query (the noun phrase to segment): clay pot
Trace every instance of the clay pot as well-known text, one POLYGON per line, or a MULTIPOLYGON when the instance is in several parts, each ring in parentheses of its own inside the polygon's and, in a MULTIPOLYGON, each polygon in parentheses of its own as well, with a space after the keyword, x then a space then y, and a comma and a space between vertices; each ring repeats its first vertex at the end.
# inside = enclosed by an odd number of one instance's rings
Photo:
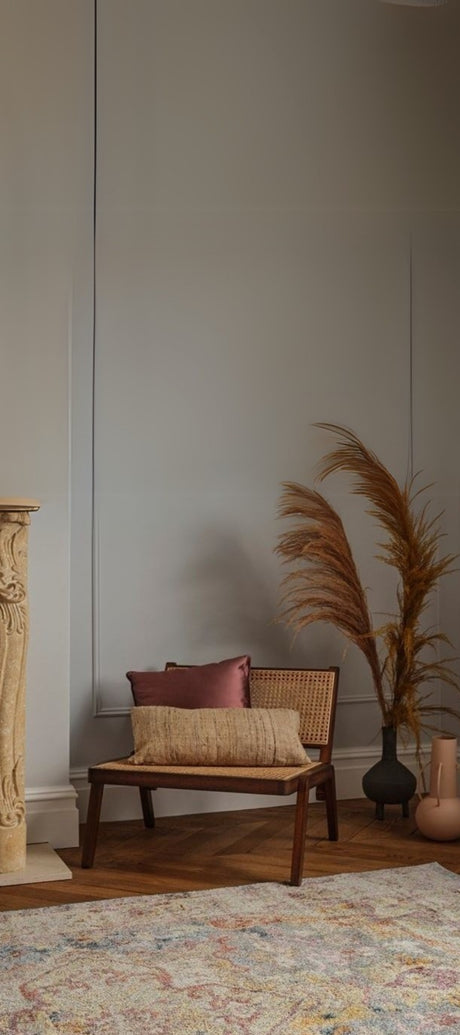
POLYGON ((448 841, 460 838, 460 799, 457 793, 457 740, 454 736, 442 735, 432 740, 431 763, 430 792, 421 799, 415 813, 415 820, 419 829, 423 835, 432 840, 448 841))

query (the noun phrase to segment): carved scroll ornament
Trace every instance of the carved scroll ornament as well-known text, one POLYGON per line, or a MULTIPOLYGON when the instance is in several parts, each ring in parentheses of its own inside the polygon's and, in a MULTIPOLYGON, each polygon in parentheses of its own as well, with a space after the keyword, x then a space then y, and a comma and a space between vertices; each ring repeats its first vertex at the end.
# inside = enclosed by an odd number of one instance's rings
POLYGON ((39 509, 35 501, 0 500, 0 873, 24 869, 26 860, 26 833, 24 791, 25 702, 25 677, 28 634, 27 577, 27 550, 29 510, 39 509))

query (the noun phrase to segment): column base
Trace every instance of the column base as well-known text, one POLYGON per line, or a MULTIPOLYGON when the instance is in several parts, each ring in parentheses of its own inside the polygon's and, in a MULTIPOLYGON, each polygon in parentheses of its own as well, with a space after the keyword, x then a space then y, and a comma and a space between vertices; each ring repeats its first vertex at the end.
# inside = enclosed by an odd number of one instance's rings
POLYGON ((48 843, 27 845, 26 861, 23 868, 14 872, 0 873, 0 887, 14 885, 38 883, 72 879, 72 872, 48 843))
POLYGON ((4 826, 0 827, 0 876, 8 873, 22 870, 26 864, 26 823, 22 822, 14 826, 4 826))

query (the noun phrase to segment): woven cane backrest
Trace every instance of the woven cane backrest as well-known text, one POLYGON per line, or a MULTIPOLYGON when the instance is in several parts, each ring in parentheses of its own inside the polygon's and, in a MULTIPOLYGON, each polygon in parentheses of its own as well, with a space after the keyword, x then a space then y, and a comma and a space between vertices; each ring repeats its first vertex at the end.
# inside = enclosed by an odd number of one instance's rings
POLYGON ((299 736, 303 744, 310 747, 319 747, 331 745, 333 732, 337 691, 338 670, 334 668, 324 670, 320 669, 294 669, 252 668, 250 675, 250 688, 251 706, 256 707, 273 708, 277 707, 292 708, 298 711, 300 716, 299 736))
MULTIPOLYGON (((330 759, 334 728, 339 669, 335 667, 326 669, 260 668, 255 667, 250 669, 250 698, 252 707, 275 708, 291 708, 297 710, 300 716, 299 736, 303 744, 308 747, 328 748, 327 754, 330 759)), ((190 666, 168 662, 166 668, 186 668, 190 666)), ((320 752, 325 759, 325 754, 320 752)))

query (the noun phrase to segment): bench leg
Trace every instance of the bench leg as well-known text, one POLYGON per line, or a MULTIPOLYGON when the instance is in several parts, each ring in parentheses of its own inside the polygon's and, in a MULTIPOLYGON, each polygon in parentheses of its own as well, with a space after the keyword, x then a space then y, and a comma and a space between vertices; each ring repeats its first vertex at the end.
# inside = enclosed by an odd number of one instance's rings
POLYGON ((151 788, 139 787, 140 798, 141 802, 144 824, 146 828, 155 828, 155 818, 152 799, 151 788))
POLYGON ((300 886, 302 878, 305 847, 309 794, 309 785, 308 781, 302 781, 299 785, 297 793, 294 830, 294 835, 292 852, 290 884, 296 886, 300 886))
POLYGON ((96 847, 104 785, 103 783, 97 784, 91 784, 86 827, 82 851, 82 868, 91 868, 93 865, 96 847))
POLYGON ((337 805, 335 781, 335 773, 332 769, 332 774, 324 785, 329 840, 334 841, 338 841, 338 822, 337 805))

